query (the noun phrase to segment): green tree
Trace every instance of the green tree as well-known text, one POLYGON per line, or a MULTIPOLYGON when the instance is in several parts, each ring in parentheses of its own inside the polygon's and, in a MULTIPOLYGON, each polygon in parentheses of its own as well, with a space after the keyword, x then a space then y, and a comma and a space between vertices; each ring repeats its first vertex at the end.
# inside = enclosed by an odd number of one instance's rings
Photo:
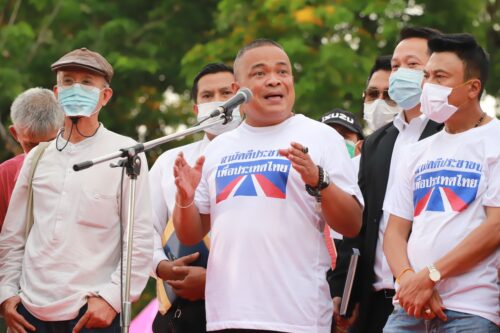
MULTIPOLYGON (((163 135, 163 124, 173 126, 184 122, 191 113, 186 98, 181 99, 180 105, 164 105, 164 93, 168 87, 175 87, 175 91, 184 92, 187 88, 185 81, 180 74, 180 62, 184 54, 195 43, 202 43, 210 38, 207 32, 214 28, 211 14, 216 8, 217 0, 175 1, 143 1, 125 0, 121 1, 35 0, 26 1, 16 0, 0 0, 4 3, 0 8, 0 114, 2 147, 7 139, 5 129, 9 122, 9 109, 14 98, 24 90, 34 86, 53 87, 56 77, 50 70, 50 65, 67 52, 78 47, 87 47, 104 55, 114 67, 116 73, 112 83, 115 94, 111 102, 101 113, 100 118, 109 129, 137 138, 137 125, 142 124, 148 128, 147 138, 154 138, 163 135)), ((9 155, 3 148, 0 152, 0 161, 9 155)), ((14 145, 6 148, 12 152, 14 145)))
MULTIPOLYGON (((231 62, 239 48, 256 38, 271 38, 281 43, 289 54, 295 71, 296 93, 296 111, 317 118, 323 113, 335 107, 342 107, 356 113, 362 108, 361 94, 370 68, 378 55, 391 54, 396 42, 399 30, 405 25, 421 25, 434 27, 446 32, 469 32, 476 36, 492 55, 492 78, 500 72, 497 49, 500 43, 498 22, 499 2, 486 0, 476 1, 461 0, 455 1, 445 1, 421 0, 417 1, 391 0, 353 1, 309 0, 220 0, 218 7, 216 25, 211 33, 213 37, 210 42, 196 45, 182 59, 184 78, 190 78, 201 63, 215 59, 231 62)), ((494 95, 498 95, 500 84, 491 79, 486 89, 494 95)))

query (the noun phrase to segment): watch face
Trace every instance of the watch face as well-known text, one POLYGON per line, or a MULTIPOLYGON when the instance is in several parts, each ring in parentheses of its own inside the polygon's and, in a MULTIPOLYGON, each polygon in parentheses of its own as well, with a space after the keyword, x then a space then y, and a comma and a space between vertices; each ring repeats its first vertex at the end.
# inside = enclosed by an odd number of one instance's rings
POLYGON ((432 281, 436 282, 440 280, 441 276, 441 274, 436 270, 434 270, 430 272, 429 276, 432 281))

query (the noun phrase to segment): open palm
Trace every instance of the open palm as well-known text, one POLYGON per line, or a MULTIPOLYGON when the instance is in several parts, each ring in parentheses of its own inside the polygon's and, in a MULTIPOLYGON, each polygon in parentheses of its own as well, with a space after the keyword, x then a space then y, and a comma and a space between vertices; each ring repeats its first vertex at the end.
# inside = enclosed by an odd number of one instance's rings
POLYGON ((200 181, 201 177, 202 167, 205 159, 203 155, 198 159, 193 167, 190 166, 185 159, 181 151, 175 161, 174 168, 174 172, 175 182, 177 189, 177 194, 180 205, 186 204, 193 201, 196 189, 200 181))

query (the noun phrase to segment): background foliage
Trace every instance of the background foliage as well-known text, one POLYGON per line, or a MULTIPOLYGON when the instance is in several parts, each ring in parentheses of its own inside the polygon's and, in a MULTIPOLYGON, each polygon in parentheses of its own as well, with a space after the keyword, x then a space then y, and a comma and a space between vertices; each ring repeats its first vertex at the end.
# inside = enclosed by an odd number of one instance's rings
MULTIPOLYGON (((293 64, 296 83, 296 111, 317 118, 323 113, 335 107, 342 107, 356 113, 361 109, 361 94, 370 68, 376 56, 392 53, 400 28, 406 25, 424 25, 434 27, 446 32, 468 32, 473 34, 490 53, 492 66, 487 92, 495 97, 500 95, 500 56, 497 51, 500 45, 500 0, 442 0, 227 0, 156 0, 148 1, 126 0, 0 0, 0 162, 21 150, 7 135, 10 105, 18 94, 32 86, 53 87, 56 78, 49 66, 69 50, 84 46, 103 54, 114 67, 116 73, 112 83, 114 94, 112 101, 101 113, 100 119, 111 130, 142 140, 149 140, 159 137, 193 121, 188 90, 195 74, 206 62, 223 61, 231 65, 238 48, 255 38, 264 37, 275 39, 285 47, 293 64)), ((154 161, 161 150, 149 154, 150 162, 154 161)), ((175 142, 160 148, 164 150, 181 143, 175 142)))

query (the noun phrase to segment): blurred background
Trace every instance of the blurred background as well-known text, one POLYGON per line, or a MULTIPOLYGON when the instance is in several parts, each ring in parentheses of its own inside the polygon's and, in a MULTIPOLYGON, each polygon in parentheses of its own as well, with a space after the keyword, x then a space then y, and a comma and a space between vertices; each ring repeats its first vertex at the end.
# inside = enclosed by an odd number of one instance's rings
MULTIPOLYGON (((50 65, 70 50, 85 47, 103 54, 115 68, 115 75, 111 84, 114 91, 113 99, 99 115, 106 128, 142 141, 151 140, 184 128, 194 123, 189 91, 193 77, 206 63, 221 61, 231 65, 238 48, 256 38, 271 38, 282 44, 290 56, 294 70, 296 94, 295 112, 316 118, 337 106, 358 114, 362 108, 362 94, 369 71, 377 56, 392 53, 400 29, 408 24, 434 27, 448 33, 467 32, 473 34, 490 54, 492 67, 482 104, 490 115, 499 115, 500 69, 500 0, 221 0, 0 0, 0 162, 20 152, 20 147, 8 135, 10 106, 16 96, 27 89, 36 86, 50 88, 56 83, 50 65)), ((192 141, 198 137, 194 136, 164 145, 148 155, 150 166, 162 151, 192 141)), ((141 301, 134 306, 136 312, 154 296, 154 285, 150 283, 141 301)))

